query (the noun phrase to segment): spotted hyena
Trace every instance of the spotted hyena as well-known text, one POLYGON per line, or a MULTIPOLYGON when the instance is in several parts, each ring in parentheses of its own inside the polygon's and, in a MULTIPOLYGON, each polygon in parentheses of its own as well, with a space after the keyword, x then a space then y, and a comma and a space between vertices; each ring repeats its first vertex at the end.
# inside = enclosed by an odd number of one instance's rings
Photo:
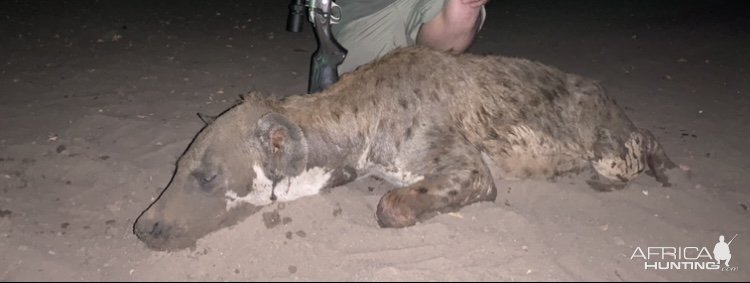
POLYGON ((600 85, 592 80, 528 60, 496 56, 454 55, 418 47, 400 49, 341 78, 338 83, 315 95, 290 97, 281 101, 273 101, 250 95, 203 128, 180 159, 173 179, 157 200, 140 216, 134 226, 135 234, 150 247, 157 249, 176 249, 192 246, 198 238, 241 220, 266 205, 316 194, 323 189, 345 184, 367 174, 377 174, 397 186, 381 198, 376 212, 381 227, 402 227, 411 225, 441 212, 452 211, 478 201, 493 201, 496 197, 496 186, 490 173, 492 167, 498 181, 531 178, 544 178, 589 169, 596 173, 588 184, 599 190, 619 188, 645 171, 666 185, 668 181, 664 171, 674 166, 652 134, 635 126, 600 85))

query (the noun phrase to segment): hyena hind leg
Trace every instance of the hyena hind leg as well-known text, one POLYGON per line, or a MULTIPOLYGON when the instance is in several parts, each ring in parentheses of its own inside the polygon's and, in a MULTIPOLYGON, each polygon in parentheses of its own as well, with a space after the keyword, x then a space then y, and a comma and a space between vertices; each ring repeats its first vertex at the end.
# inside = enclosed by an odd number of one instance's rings
POLYGON ((675 164, 669 159, 658 141, 649 131, 642 129, 632 132, 628 136, 622 137, 613 136, 609 129, 599 128, 597 132, 597 139, 594 145, 594 158, 590 161, 597 175, 587 182, 593 189, 601 191, 609 191, 623 188, 632 180, 644 172, 653 177, 664 186, 670 186, 668 178, 664 171, 674 168, 675 164))

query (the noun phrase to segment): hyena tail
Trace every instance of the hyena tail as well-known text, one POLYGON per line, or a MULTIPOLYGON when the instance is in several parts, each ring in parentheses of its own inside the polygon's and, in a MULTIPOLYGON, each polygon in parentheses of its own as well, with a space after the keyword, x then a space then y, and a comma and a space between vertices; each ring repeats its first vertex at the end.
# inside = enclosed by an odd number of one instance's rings
POLYGON ((588 182, 594 189, 604 191, 624 188, 627 183, 645 171, 647 175, 652 176, 664 186, 670 186, 666 171, 676 167, 666 154, 660 143, 650 131, 643 129, 638 129, 624 136, 614 136, 608 129, 598 128, 596 135, 596 141, 594 145, 594 156, 591 161, 593 169, 599 174, 588 182))

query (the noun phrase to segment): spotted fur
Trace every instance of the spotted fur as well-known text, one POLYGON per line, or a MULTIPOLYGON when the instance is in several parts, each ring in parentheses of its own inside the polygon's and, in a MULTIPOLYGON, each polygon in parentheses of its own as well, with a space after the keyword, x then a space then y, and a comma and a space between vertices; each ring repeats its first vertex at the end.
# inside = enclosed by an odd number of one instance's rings
POLYGON ((203 130, 180 159, 172 182, 157 201, 141 216, 135 226, 136 234, 151 247, 159 249, 182 248, 205 234, 236 222, 267 204, 292 200, 352 181, 357 176, 376 174, 398 186, 381 198, 376 211, 378 223, 385 228, 410 226, 441 212, 454 211, 474 202, 495 200, 497 193, 491 172, 499 173, 494 179, 511 180, 531 178, 548 178, 589 169, 596 173, 590 184, 599 191, 620 188, 644 171, 664 184, 669 184, 663 171, 674 166, 652 134, 635 126, 597 82, 525 59, 496 56, 454 55, 419 47, 397 49, 383 58, 342 76, 339 81, 323 92, 307 96, 295 96, 279 101, 271 101, 252 95, 220 116, 203 130))

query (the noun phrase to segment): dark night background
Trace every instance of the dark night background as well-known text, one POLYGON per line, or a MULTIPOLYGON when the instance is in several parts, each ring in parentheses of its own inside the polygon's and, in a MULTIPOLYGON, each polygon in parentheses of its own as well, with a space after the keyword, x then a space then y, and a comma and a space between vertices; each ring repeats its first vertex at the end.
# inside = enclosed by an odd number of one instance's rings
POLYGON ((291 221, 275 228, 262 227, 260 215, 208 237, 194 250, 165 254, 148 251, 130 231, 134 219, 170 179, 175 161, 202 125, 195 112, 219 113, 234 103, 238 95, 254 90, 278 98, 305 92, 310 58, 317 45, 308 22, 301 33, 285 32, 289 1, 0 1, 0 280, 106 280, 212 280, 462 280, 635 280, 748 280, 750 256, 750 188, 750 1, 489 1, 486 22, 469 52, 524 57, 599 80, 638 126, 654 131, 674 161, 691 174, 688 182, 672 188, 662 188, 644 177, 623 192, 600 195, 567 183, 521 182, 513 188, 512 203, 484 203, 405 230, 379 230, 372 217, 372 207, 382 190, 341 189, 328 196, 316 196, 273 210, 291 221), (629 259, 634 247, 661 245, 704 245, 712 248, 719 234, 740 235, 732 246, 733 262, 741 269, 733 272, 644 271, 641 263, 629 259))

